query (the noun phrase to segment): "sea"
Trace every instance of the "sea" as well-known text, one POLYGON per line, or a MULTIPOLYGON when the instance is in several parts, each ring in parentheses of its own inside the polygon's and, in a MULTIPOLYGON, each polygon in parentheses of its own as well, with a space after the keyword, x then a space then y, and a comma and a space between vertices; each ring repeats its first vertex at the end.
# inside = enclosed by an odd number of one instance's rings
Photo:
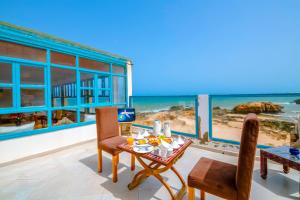
MULTIPOLYGON (((277 95, 251 95, 247 96, 245 95, 241 96, 235 95, 218 95, 212 96, 212 107, 218 106, 227 109, 231 109, 237 105, 250 102, 271 102, 283 106, 283 113, 273 114, 269 115, 277 116, 284 120, 290 121, 294 121, 298 116, 300 112, 300 105, 295 103, 295 99, 300 99, 300 94, 285 94, 281 95, 275 94, 277 95)), ((154 96, 156 97, 148 96, 136 96, 132 98, 132 105, 136 110, 136 112, 157 112, 161 111, 168 110, 173 106, 195 107, 195 101, 198 96, 154 96)))
POLYGON ((135 108, 137 112, 141 113, 148 112, 157 112, 161 111, 168 110, 173 106, 182 106, 185 108, 190 108, 195 107, 197 96, 147 96, 134 96, 136 97, 132 97, 132 104, 131 106, 135 108))

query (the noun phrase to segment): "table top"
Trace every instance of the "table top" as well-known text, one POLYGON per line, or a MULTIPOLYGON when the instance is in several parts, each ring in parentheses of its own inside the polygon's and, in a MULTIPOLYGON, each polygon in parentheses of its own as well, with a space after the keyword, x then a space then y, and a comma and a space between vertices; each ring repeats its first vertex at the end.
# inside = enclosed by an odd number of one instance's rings
POLYGON ((298 155, 298 157, 291 155, 289 152, 290 147, 288 146, 282 146, 280 147, 276 147, 264 149, 261 149, 262 152, 265 152, 272 155, 277 156, 281 158, 287 159, 287 160, 295 162, 299 164, 300 164, 300 155, 298 155))
POLYGON ((168 157, 165 159, 164 159, 159 156, 155 155, 152 153, 145 153, 143 154, 133 151, 133 147, 129 145, 126 143, 124 143, 118 146, 118 148, 122 149, 124 151, 131 153, 135 155, 139 155, 139 156, 154 162, 159 163, 165 165, 167 165, 179 158, 182 154, 187 148, 188 146, 192 144, 192 140, 188 139, 184 139, 185 143, 178 148, 179 149, 174 149, 172 154, 168 157))

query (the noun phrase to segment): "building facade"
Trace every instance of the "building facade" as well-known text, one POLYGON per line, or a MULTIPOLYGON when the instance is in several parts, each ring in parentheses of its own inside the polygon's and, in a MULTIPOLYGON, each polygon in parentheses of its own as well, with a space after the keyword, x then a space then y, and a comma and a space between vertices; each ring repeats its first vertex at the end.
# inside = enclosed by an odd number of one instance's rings
MULTIPOLYGON (((95 107, 110 106, 126 107, 132 91, 131 76, 131 69, 132 63, 130 59, 61 39, 52 36, 2 22, 0 26, 0 142, 0 152, 10 149, 9 145, 23 144, 23 152, 33 142, 44 143, 49 150, 95 138, 95 107), (61 145, 47 144, 59 140, 68 131, 69 135, 61 145), (30 141, 24 136, 30 136, 31 140, 28 144, 23 141, 30 141)), ((33 151, 27 155, 43 152, 39 148, 35 151, 33 146, 33 151)), ((27 156, 25 155, 15 156, 15 159, 27 156)), ((13 160, 8 158, 3 161, 13 160)))

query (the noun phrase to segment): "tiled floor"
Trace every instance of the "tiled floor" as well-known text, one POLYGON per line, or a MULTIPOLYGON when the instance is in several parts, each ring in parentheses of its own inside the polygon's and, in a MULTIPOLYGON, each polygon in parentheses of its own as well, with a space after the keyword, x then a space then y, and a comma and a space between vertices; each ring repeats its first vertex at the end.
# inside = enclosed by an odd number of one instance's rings
MULTIPOLYGON (((97 174, 97 155, 96 142, 90 142, 85 144, 76 146, 66 150, 0 168, 0 200, 21 200, 25 199, 36 200, 57 200, 61 199, 68 200, 98 200, 121 199, 128 199, 132 200, 139 199, 143 200, 152 199, 169 199, 169 195, 165 188, 154 178, 150 177, 141 185, 137 188, 131 191, 127 190, 127 186, 134 174, 129 168, 130 156, 126 153, 121 154, 119 168, 119 179, 118 183, 112 183, 111 178, 111 163, 109 155, 104 154, 104 169, 102 174, 97 174)), ((255 165, 252 187, 251 199, 264 200, 289 199, 299 199, 299 173, 293 170, 288 175, 281 173, 281 166, 269 163, 269 176, 267 180, 262 180, 259 175, 259 161, 255 165)), ((237 163, 237 158, 230 156, 202 150, 192 147, 190 147, 181 159, 174 165, 185 179, 189 172, 198 159, 203 156, 220 160, 226 162, 233 163, 237 163)), ((180 186, 179 181, 172 173, 167 172, 162 175, 168 180, 173 189, 179 189, 180 186)), ((207 200, 220 198, 207 194, 207 200)), ((197 198, 199 198, 199 192, 197 192, 197 198)), ((141 168, 137 167, 136 172, 141 168)), ((188 199, 186 195, 184 199, 188 199)))

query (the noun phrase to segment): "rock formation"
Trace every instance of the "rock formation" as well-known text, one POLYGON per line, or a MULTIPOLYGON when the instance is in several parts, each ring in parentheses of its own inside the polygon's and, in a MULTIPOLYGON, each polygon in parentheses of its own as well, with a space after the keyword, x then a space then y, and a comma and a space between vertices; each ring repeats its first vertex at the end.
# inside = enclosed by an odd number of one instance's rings
POLYGON ((249 103, 237 105, 232 110, 233 113, 243 114, 252 113, 260 114, 261 113, 270 113, 274 114, 282 112, 283 107, 277 104, 275 104, 271 102, 249 102, 249 103))

